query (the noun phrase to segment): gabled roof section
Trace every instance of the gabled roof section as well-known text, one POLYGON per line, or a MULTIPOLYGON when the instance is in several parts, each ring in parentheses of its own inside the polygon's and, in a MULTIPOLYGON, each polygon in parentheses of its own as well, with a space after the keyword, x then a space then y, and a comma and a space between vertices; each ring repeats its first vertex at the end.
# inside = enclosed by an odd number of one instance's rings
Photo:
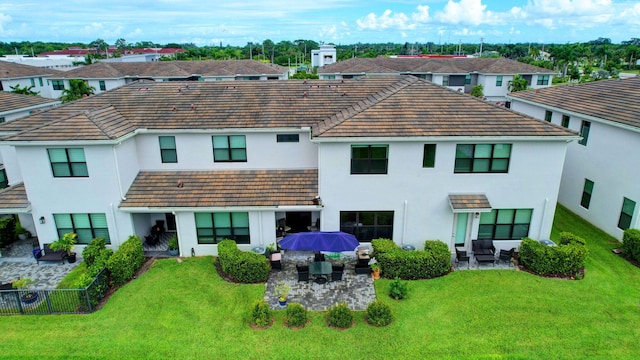
POLYGON ((556 86, 537 90, 515 92, 508 94, 511 98, 534 103, 592 117, 640 128, 640 76, 630 78, 605 80, 573 85, 556 86))
POLYGON ((0 214, 8 214, 29 212, 31 207, 30 203, 28 200, 24 183, 19 184, 15 185, 0 190, 0 214))
POLYGON ((227 171, 220 170, 212 171, 144 171, 139 173, 126 194, 126 200, 121 202, 120 208, 167 208, 190 207, 239 207, 262 206, 268 207, 285 206, 312 206, 314 198, 318 195, 318 169, 308 169, 306 170, 249 170, 227 171))
POLYGON ((32 66, 16 63, 5 61, 0 61, 0 79, 8 79, 43 76, 44 77, 50 77, 54 75, 62 74, 63 72, 57 70, 49 69, 41 67, 32 66))
POLYGON ((27 108, 38 107, 44 107, 48 105, 53 106, 60 103, 60 101, 55 99, 45 98, 38 96, 32 96, 8 92, 0 91, 0 113, 16 111, 27 108))

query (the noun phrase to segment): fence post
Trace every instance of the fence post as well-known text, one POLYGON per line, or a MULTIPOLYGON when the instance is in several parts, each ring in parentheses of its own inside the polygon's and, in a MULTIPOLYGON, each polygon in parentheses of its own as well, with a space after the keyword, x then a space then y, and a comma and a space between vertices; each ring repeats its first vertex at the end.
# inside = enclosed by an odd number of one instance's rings
POLYGON ((43 291, 47 305, 48 306, 49 314, 53 314, 53 308, 51 302, 50 295, 49 297, 50 292, 45 290, 46 291, 43 291))
MULTIPOLYGON (((93 310, 89 293, 88 289, 89 287, 86 288, 81 290, 84 291, 89 311, 90 314, 93 310)), ((91 284, 90 285, 91 287, 91 284)))

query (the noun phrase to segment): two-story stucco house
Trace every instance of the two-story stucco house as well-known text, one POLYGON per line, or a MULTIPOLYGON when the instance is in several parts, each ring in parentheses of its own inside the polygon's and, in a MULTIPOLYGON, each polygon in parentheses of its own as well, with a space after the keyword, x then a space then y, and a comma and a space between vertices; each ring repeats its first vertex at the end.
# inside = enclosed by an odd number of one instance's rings
POLYGON ((5 61, 0 61, 0 91, 11 92, 11 88, 16 86, 25 87, 33 86, 32 91, 39 92, 40 96, 48 98, 56 98, 61 96, 53 92, 55 85, 50 82, 49 78, 63 73, 57 70, 27 65, 5 61))
POLYGON ((122 86, 140 80, 144 80, 160 82, 175 81, 222 81, 245 80, 279 80, 288 79, 288 69, 278 65, 266 63, 254 60, 209 60, 205 61, 168 61, 146 62, 100 62, 62 73, 51 79, 63 85, 55 89, 52 89, 52 93, 59 97, 64 89, 69 87, 69 80, 78 79, 86 81, 88 85, 94 87, 96 94, 122 86))
POLYGON ((569 145, 566 158, 559 195, 559 202, 616 238, 622 239, 623 231, 628 228, 640 228, 640 218, 639 214, 640 188, 637 181, 640 176, 640 159, 636 155, 640 147, 640 76, 626 79, 615 79, 576 85, 561 86, 533 91, 512 92, 509 96, 513 109, 525 114, 580 132, 582 139, 569 145))
POLYGON ((530 87, 537 89, 551 86, 553 77, 556 73, 550 70, 503 58, 429 58, 425 57, 413 58, 400 58, 378 57, 376 58, 354 58, 328 65, 318 69, 319 79, 344 79, 365 76, 407 74, 416 76, 461 92, 470 93, 474 85, 482 85, 484 97, 491 102, 504 102, 509 83, 517 73, 527 80, 530 87))
POLYGON ((0 126, 1 144, 12 147, 19 163, 29 163, 0 195, 0 212, 21 211, 32 215, 40 243, 46 243, 70 231, 78 232, 81 245, 101 235, 115 248, 132 233, 144 237, 157 222, 179 235, 181 256, 216 254, 218 240, 233 238, 245 249, 275 243, 283 229, 290 232, 314 229, 351 232, 364 243, 379 237, 391 238, 398 243, 419 246, 427 239, 439 239, 454 247, 470 248, 471 239, 494 239, 498 249, 516 247, 522 237, 549 238, 567 143, 578 138, 577 133, 512 111, 411 76, 377 77, 348 80, 229 82, 190 82, 133 84, 64 105, 49 111, 0 126))

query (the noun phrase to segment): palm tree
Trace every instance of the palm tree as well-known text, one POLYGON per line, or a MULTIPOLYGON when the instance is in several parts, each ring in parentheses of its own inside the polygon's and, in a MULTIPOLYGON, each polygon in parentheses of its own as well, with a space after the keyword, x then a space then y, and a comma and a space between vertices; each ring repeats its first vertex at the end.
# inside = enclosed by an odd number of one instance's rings
POLYGON ((69 82, 69 89, 63 90, 63 94, 60 99, 65 103, 73 101, 91 95, 95 94, 95 88, 88 85, 86 81, 78 79, 71 79, 69 82))
POLYGON ((13 93, 14 93, 33 96, 37 96, 41 93, 31 90, 35 87, 34 85, 27 87, 25 84, 24 88, 21 88, 19 84, 14 85, 16 86, 10 86, 12 94, 13 93))
POLYGON ((508 89, 510 92, 514 92, 526 90, 528 87, 528 81, 519 74, 515 74, 513 80, 509 81, 508 84, 508 89))

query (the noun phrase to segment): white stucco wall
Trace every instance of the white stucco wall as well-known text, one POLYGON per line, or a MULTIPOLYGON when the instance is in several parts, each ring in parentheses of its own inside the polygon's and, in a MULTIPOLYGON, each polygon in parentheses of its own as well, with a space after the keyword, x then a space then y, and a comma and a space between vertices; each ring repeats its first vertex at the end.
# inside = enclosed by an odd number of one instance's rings
POLYGON ((39 95, 46 98, 55 98, 59 97, 52 93, 51 88, 49 83, 48 85, 47 77, 43 76, 35 76, 33 77, 20 78, 7 80, 2 80, 2 83, 4 91, 9 92, 11 91, 11 87, 18 85, 21 87, 29 87, 32 85, 31 81, 33 80, 34 87, 30 90, 34 91, 39 92, 39 95), (40 80, 42 80, 42 87, 40 84, 40 80))

